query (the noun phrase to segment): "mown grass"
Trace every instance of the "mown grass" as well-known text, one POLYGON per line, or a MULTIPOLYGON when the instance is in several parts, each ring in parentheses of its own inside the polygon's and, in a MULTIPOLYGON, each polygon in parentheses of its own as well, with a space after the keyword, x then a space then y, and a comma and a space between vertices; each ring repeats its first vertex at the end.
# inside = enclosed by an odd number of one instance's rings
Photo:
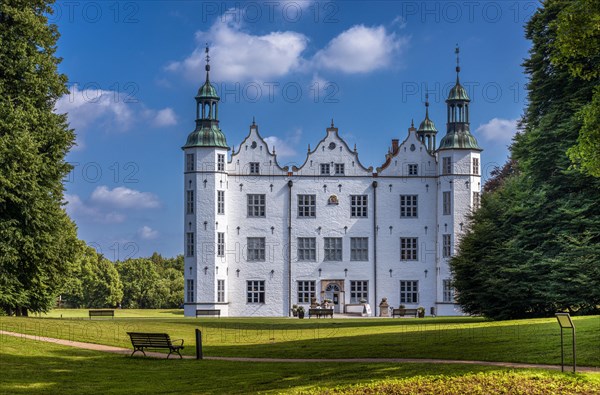
POLYGON ((298 392, 304 394, 341 394, 345 395, 396 394, 425 394, 448 395, 454 394, 469 395, 512 395, 516 394, 541 395, 553 394, 588 395, 600 393, 600 382, 591 377, 560 375, 545 372, 517 371, 502 372, 495 371, 483 373, 473 373, 457 376, 438 375, 425 377, 421 376, 403 379, 384 380, 368 384, 359 384, 351 386, 339 386, 333 389, 324 387, 298 392))
MULTIPOLYGON (((332 319, 242 318, 180 318, 181 311, 156 310, 152 311, 118 310, 116 319, 84 319, 87 310, 53 312, 64 318, 28 318, 0 317, 0 329, 22 333, 126 347, 131 347, 126 331, 167 332, 174 338, 184 338, 186 346, 184 353, 192 356, 194 352, 194 329, 202 329, 205 355, 295 358, 432 358, 554 364, 560 364, 560 331, 555 319, 539 319, 491 322, 478 318, 372 319, 332 319)), ((578 365, 600 367, 600 316, 574 317, 577 333, 578 365)), ((566 345, 571 341, 567 331, 566 345)))
MULTIPOLYGON (((417 382, 426 382, 440 380, 467 380, 474 374, 481 373, 488 377, 511 377, 508 369, 473 365, 357 363, 252 363, 217 361, 178 360, 162 360, 146 358, 131 358, 126 356, 82 350, 54 344, 0 335, 0 394, 72 394, 91 393, 114 394, 194 393, 211 394, 295 393, 300 392, 321 393, 326 390, 353 385, 365 385, 375 389, 379 381, 384 386, 396 381, 411 378, 417 382)), ((569 380, 570 374, 552 373, 526 369, 513 373, 518 376, 548 377, 555 381, 569 380)), ((600 374, 578 374, 576 380, 585 384, 591 395, 600 391, 600 374)), ((464 394, 458 391, 447 394, 464 394)), ((548 391, 543 393, 559 393, 548 391)))

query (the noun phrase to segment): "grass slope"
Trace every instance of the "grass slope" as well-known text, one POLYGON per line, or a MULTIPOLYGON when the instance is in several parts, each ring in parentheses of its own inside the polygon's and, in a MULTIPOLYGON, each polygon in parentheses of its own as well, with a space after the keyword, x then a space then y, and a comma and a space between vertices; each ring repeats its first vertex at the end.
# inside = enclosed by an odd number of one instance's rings
MULTIPOLYGON (((126 347, 131 347, 126 331, 167 332, 174 338, 184 338, 186 346, 184 353, 192 356, 194 352, 194 330, 199 327, 203 333, 204 351, 206 355, 219 356, 276 357, 289 358, 332 358, 387 357, 456 359, 555 364, 560 364, 560 331, 555 319, 538 319, 492 322, 477 318, 376 319, 323 319, 251 318, 183 318, 180 310, 117 310, 117 318, 86 320, 87 310, 56 310, 52 315, 64 318, 32 318, 0 317, 0 329, 44 336, 126 347)), ((574 317, 577 333, 578 364, 584 366, 600 366, 600 316, 574 317)), ((570 337, 567 331, 566 344, 569 353, 570 337)))
MULTIPOLYGON (((488 377, 512 377, 504 375, 547 377, 560 383, 572 375, 531 370, 520 370, 512 374, 508 369, 470 365, 447 365, 417 364, 393 365, 380 363, 370 364, 349 363, 345 364, 319 363, 254 363, 184 360, 162 360, 142 358, 130 358, 125 356, 88 351, 47 343, 4 336, 0 336, 0 369, 2 376, 0 383, 0 393, 15 394, 72 394, 91 393, 114 394, 146 394, 163 393, 234 394, 306 392, 317 393, 340 386, 363 385, 378 389, 377 385, 388 386, 399 380, 411 378, 421 383, 439 380, 467 381, 473 374, 481 373, 488 377)), ((578 374, 576 380, 586 386, 589 394, 600 392, 600 374, 578 374)), ((451 394, 461 394, 465 392, 445 392, 451 394)), ((355 389, 353 393, 363 393, 355 389)))

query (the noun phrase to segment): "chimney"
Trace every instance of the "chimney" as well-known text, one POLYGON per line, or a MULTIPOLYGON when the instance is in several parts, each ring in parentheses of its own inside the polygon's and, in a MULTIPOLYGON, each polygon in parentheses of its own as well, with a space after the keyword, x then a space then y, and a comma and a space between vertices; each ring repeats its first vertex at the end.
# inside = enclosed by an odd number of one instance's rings
POLYGON ((392 139, 392 153, 394 154, 398 151, 399 145, 399 139, 392 139))

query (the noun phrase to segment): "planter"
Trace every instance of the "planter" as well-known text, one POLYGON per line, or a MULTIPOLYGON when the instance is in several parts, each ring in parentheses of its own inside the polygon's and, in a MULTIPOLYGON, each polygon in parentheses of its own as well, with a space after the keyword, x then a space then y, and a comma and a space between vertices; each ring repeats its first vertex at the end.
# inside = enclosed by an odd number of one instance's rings
POLYGON ((297 315, 299 319, 303 319, 305 315, 305 312, 303 311, 299 311, 298 310, 297 315))

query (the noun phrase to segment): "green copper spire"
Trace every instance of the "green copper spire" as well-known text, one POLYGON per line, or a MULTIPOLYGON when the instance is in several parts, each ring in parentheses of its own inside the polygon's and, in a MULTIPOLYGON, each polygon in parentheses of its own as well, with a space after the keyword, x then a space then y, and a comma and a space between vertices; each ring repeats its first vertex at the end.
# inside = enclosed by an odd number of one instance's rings
POLYGON ((456 84, 452 89, 447 100, 447 132, 440 142, 439 150, 450 149, 467 149, 480 151, 482 150, 479 146, 474 136, 470 133, 469 110, 470 100, 465 89, 461 86, 459 78, 460 69, 459 62, 459 54, 460 50, 458 44, 455 51, 457 58, 456 74, 457 72, 456 84))
POLYGON ((195 98, 197 110, 195 130, 188 136, 186 144, 183 148, 198 147, 220 147, 229 149, 225 136, 219 127, 218 112, 218 103, 220 100, 215 88, 210 82, 209 74, 210 70, 209 60, 210 60, 208 43, 205 50, 206 54, 206 80, 203 86, 199 89, 195 98))
POLYGON ((430 120, 428 111, 429 105, 428 98, 428 94, 426 94, 426 100, 425 104, 426 108, 426 113, 425 118, 421 123, 417 131, 419 134, 432 133, 437 133, 437 130, 433 121, 431 120, 430 120))
POLYGON ((436 142, 436 138, 437 130, 434 123, 430 120, 428 110, 429 107, 428 94, 426 94, 426 100, 425 104, 426 108, 426 112, 425 119, 421 123, 417 131, 417 135, 421 142, 423 142, 426 146, 428 151, 431 152, 435 150, 436 142))
POLYGON ((459 56, 460 50, 458 44, 457 45, 455 51, 457 59, 456 73, 457 73, 455 86, 451 89, 447 100, 453 100, 470 101, 467 92, 464 87, 460 84, 459 75, 460 71, 459 56))

